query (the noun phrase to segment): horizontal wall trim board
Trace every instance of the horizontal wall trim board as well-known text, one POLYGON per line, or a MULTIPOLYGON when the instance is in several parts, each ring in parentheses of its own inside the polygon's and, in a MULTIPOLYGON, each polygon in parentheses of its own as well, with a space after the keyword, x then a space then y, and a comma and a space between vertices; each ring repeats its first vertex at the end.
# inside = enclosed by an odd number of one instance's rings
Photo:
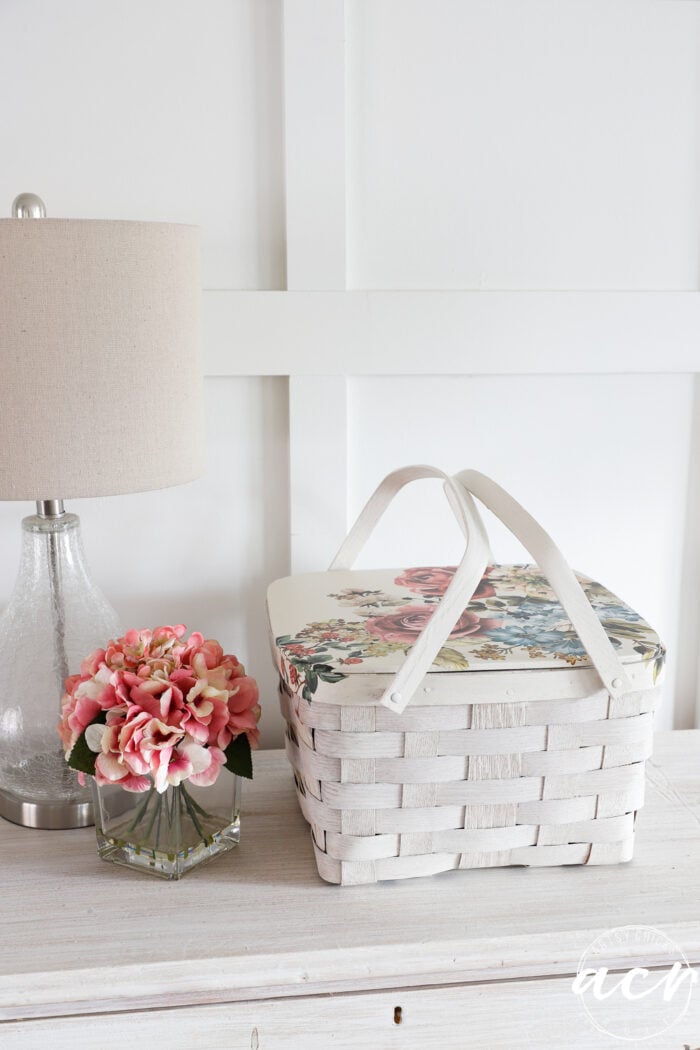
POLYGON ((204 293, 204 355, 206 375, 536 374, 689 373, 700 371, 700 292, 684 291, 253 291, 209 290, 204 293))

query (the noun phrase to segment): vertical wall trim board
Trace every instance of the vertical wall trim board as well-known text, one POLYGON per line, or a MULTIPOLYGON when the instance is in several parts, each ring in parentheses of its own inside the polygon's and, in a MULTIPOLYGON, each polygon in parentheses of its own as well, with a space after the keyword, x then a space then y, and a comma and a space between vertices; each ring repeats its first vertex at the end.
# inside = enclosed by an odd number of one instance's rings
MULTIPOLYGON (((345 0, 284 0, 284 55, 287 284, 291 291, 346 289, 346 117, 345 0)), ((347 391, 344 377, 318 375, 290 376, 289 387, 290 497, 291 563, 293 572, 324 569, 345 535, 347 520, 347 391)), ((324 372, 325 356, 332 348, 317 347, 319 373, 324 372)), ((313 339, 314 318, 308 315, 309 339, 313 339)))
POLYGON ((284 0, 285 165, 286 183, 287 289, 344 290, 346 286, 345 59, 345 0, 284 0))

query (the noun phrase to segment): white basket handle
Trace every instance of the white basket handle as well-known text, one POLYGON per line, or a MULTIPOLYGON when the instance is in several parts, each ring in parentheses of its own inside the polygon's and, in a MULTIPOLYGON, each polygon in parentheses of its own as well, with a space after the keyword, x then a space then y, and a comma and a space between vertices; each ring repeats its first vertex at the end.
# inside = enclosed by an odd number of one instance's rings
POLYGON ((428 465, 415 465, 398 469, 386 476, 365 505, 331 563, 328 570, 350 569, 389 505, 402 488, 413 481, 431 478, 441 479, 444 483, 446 495, 465 537, 469 539, 470 533, 480 532, 488 549, 488 543, 484 527, 471 495, 442 470, 428 465))
POLYGON ((409 701, 457 622, 470 598, 476 590, 491 559, 491 554, 484 526, 470 493, 453 478, 437 468, 420 465, 402 468, 391 473, 382 481, 361 512, 330 566, 330 570, 350 568, 392 499, 407 483, 424 478, 442 478, 447 497, 465 536, 466 550, 451 582, 425 629, 418 637, 406 661, 381 701, 393 711, 402 711, 409 701))
MULTIPOLYGON (((499 518, 520 541, 538 564, 565 610, 604 686, 613 698, 631 691, 632 686, 597 616, 579 583, 557 546, 531 515, 504 490, 489 478, 475 471, 468 470, 455 475, 451 481, 459 484, 465 494, 473 494, 499 518)), ((483 526, 474 531, 475 544, 470 537, 463 560, 435 612, 412 648, 404 663, 381 698, 381 704, 396 712, 401 712, 411 699, 477 588, 484 570, 483 526)))

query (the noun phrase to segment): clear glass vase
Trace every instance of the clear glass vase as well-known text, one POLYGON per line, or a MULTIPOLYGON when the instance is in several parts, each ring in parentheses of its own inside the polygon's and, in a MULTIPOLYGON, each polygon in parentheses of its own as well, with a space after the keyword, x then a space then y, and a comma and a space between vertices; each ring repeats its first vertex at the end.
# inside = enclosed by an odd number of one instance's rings
POLYGON ((168 879, 179 879, 194 868, 235 847, 240 840, 240 778, 223 768, 215 783, 206 787, 196 786, 186 781, 177 786, 170 786, 161 795, 153 787, 142 793, 128 792, 117 784, 97 785, 92 777, 98 852, 102 859, 168 879))
POLYGON ((64 828, 93 823, 91 793, 79 785, 76 773, 67 766, 57 731, 66 676, 77 673, 84 658, 121 632, 118 617, 90 577, 83 553, 78 516, 68 513, 51 516, 32 515, 24 519, 20 567, 15 588, 0 619, 0 815, 15 822, 35 827, 64 828))

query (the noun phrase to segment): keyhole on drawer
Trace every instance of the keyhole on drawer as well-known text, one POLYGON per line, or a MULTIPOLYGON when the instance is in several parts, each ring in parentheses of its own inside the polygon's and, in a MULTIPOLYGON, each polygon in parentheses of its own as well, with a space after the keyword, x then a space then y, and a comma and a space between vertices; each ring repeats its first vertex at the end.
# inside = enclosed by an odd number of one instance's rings
POLYGON ((402 1006, 395 1006, 394 1010, 393 1019, 395 1024, 398 1025, 402 1023, 402 1006))

